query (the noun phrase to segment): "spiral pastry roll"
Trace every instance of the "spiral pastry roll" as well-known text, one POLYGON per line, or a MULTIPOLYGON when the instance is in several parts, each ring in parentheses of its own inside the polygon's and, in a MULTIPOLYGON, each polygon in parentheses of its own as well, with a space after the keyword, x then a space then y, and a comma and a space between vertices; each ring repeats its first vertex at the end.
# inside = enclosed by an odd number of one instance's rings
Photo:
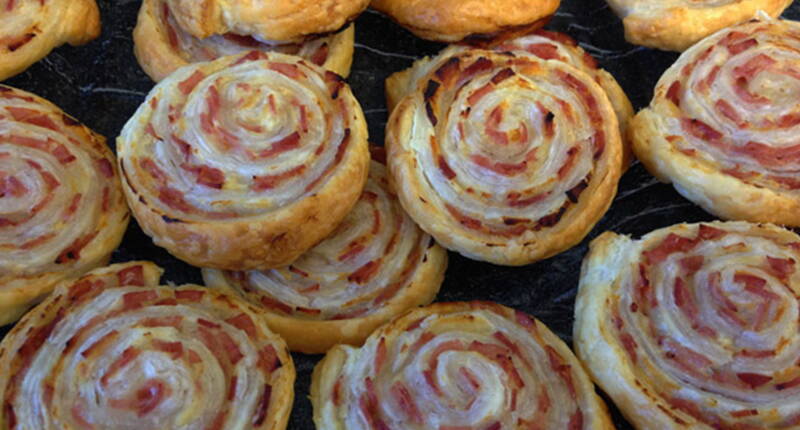
POLYGON ((385 166, 373 160, 366 187, 357 204, 331 236, 313 248, 288 267, 267 271, 235 272, 204 269, 203 275, 208 286, 232 289, 248 301, 264 308, 269 326, 286 340, 291 350, 307 353, 324 353, 335 344, 344 343, 359 345, 379 326, 411 307, 430 303, 439 290, 447 264, 447 254, 405 214, 389 184, 385 166))
POLYGON ((591 76, 561 61, 476 50, 471 50, 432 60, 437 64, 414 90, 400 102, 391 115, 386 129, 390 172, 396 184, 401 202, 412 218, 441 244, 468 257, 505 265, 522 265, 556 254, 579 242, 604 213, 615 195, 622 164, 622 147, 617 118, 605 92, 591 76))
POLYGON ((666 182, 672 182, 679 193, 713 214, 723 218, 800 226, 800 147, 795 138, 800 129, 800 109, 793 94, 800 89, 800 24, 792 21, 755 21, 722 31, 700 42, 684 53, 659 81, 651 105, 636 116, 630 127, 635 154, 655 176, 666 182))
POLYGON ((633 44, 673 51, 684 51, 700 40, 724 28, 742 23, 754 18, 760 10, 776 18, 791 4, 793 0, 606 0, 623 22, 626 39, 633 44))
POLYGON ((0 389, 3 405, 0 411, 0 427, 10 429, 70 430, 75 429, 182 429, 215 430, 284 429, 291 409, 295 371, 284 342, 270 331, 255 309, 234 297, 198 286, 156 287, 161 270, 150 262, 131 262, 98 269, 77 280, 61 284, 51 296, 25 317, 0 343, 0 389))
POLYGON ((795 400, 800 390, 800 338, 798 334, 798 287, 800 280, 797 263, 800 258, 800 236, 770 224, 757 225, 744 222, 716 222, 701 224, 681 224, 655 231, 637 240, 607 232, 593 242, 583 267, 576 309, 575 337, 578 355, 588 367, 595 380, 609 395, 637 428, 678 429, 788 429, 800 426, 800 407, 795 400))
POLYGON ((99 36, 101 28, 99 10, 94 0, 0 0, 0 81, 20 73, 45 56, 53 49, 66 43, 75 46, 85 44, 99 36))
POLYGON ((604 404, 595 393, 593 384, 569 348, 542 323, 521 312, 494 303, 471 302, 467 303, 441 303, 411 311, 376 331, 360 349, 342 345, 334 347, 316 367, 312 376, 311 397, 314 408, 314 420, 318 430, 414 429, 613 429, 604 404))
MULTIPOLYGON (((546 60, 559 60, 579 69, 593 77, 598 84, 605 90, 619 121, 621 132, 621 136, 625 137, 625 127, 634 114, 632 106, 626 94, 612 75, 598 66, 597 60, 580 48, 575 40, 566 34, 544 30, 538 30, 530 34, 501 43, 492 49, 499 52, 512 52, 517 55, 527 55, 546 60)), ((461 45, 452 45, 434 59, 426 58, 416 61, 413 67, 393 74, 386 80, 386 95, 390 112, 401 100, 417 86, 425 83, 425 78, 441 61, 446 60, 456 52, 462 52, 470 48, 461 45)), ((633 157, 629 147, 625 145, 623 166, 629 165, 633 157)))
POLYGON ((233 270, 261 270, 288 265, 334 230, 359 198, 368 174, 369 156, 366 125, 361 108, 342 78, 295 56, 254 51, 247 54, 224 57, 209 63, 198 63, 181 69, 157 85, 123 130, 117 144, 127 198, 138 221, 155 242, 179 258, 197 266, 233 270))
POLYGON ((300 56, 313 63, 322 66, 343 76, 348 76, 352 61, 354 34, 353 24, 334 34, 316 37, 294 43, 270 43, 248 34, 227 33, 210 35, 204 38, 195 37, 183 29, 169 7, 175 1, 165 0, 145 0, 140 10, 137 25, 134 31, 134 52, 141 66, 153 80, 160 81, 177 69, 191 63, 213 60, 226 55, 233 55, 253 50, 281 53, 300 56))
POLYGON ((90 130, 49 102, 32 94, 6 86, 0 86, 0 326, 14 321, 33 304, 50 292, 56 283, 66 278, 78 276, 98 266, 106 264, 112 252, 120 242, 128 223, 129 215, 120 184, 114 156, 105 143, 105 139, 90 130))
POLYGON ((251 35, 260 40, 275 43, 297 42, 323 34, 337 31, 355 19, 369 4, 369 0, 278 0, 264 1, 242 0, 161 0, 168 4, 178 24, 189 34, 198 38, 205 38, 213 35, 230 33, 244 35, 251 35))
POLYGON ((370 7, 382 12, 419 37, 440 42, 462 42, 482 46, 489 46, 508 38, 527 33, 544 25, 560 6, 560 0, 497 0, 490 2, 479 0, 372 0, 370 7))

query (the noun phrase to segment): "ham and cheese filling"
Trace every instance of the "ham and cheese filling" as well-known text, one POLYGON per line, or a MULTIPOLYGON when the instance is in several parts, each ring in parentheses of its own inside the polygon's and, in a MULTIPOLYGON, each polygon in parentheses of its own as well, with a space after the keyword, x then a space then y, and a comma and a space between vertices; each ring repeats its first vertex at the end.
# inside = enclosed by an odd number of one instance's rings
POLYGON ((14 279, 58 272, 69 272, 89 263, 83 257, 84 250, 90 248, 89 253, 96 256, 102 247, 108 254, 116 243, 108 245, 111 228, 127 221, 127 211, 114 167, 115 161, 102 138, 93 134, 82 125, 53 106, 25 92, 0 85, 0 287, 14 279))
POLYGON ((171 48, 186 61, 191 63, 203 61, 210 61, 223 56, 238 54, 253 50, 281 53, 300 56, 322 67, 328 59, 332 43, 333 36, 315 38, 303 43, 277 44, 259 40, 251 36, 231 33, 220 35, 215 35, 202 39, 195 37, 183 30, 173 16, 171 15, 168 2, 163 0, 155 0, 161 4, 160 11, 160 23, 171 48))
POLYGON ((649 396, 655 396, 712 428, 728 429, 793 428, 800 423, 800 408, 789 400, 800 391, 800 339, 798 335, 798 296, 800 244, 796 235, 775 227, 764 227, 743 223, 718 223, 713 226, 703 224, 673 232, 657 232, 642 239, 635 252, 640 255, 639 263, 631 266, 608 316, 618 344, 622 347, 638 378, 655 391, 642 390, 649 396))
POLYGON ((291 397, 293 366, 282 341, 269 331, 246 306, 218 293, 199 287, 156 287, 143 285, 159 278, 152 263, 129 263, 99 274, 91 274, 66 287, 59 288, 37 313, 26 318, 0 345, 0 363, 5 370, 0 379, 3 406, 0 416, 8 429, 90 429, 111 428, 123 430, 162 428, 207 430, 273 428, 276 413, 286 416, 291 404, 284 397, 277 403, 272 394, 291 397))
POLYGON ((568 429, 572 430, 594 428, 594 394, 580 365, 561 341, 543 325, 521 312, 493 304, 475 302, 471 303, 434 305, 404 316, 374 334, 361 349, 344 348, 346 356, 328 392, 321 392, 324 404, 315 404, 317 421, 326 423, 325 429, 568 429))
POLYGON ((290 266, 280 269, 265 271, 235 272, 227 271, 222 274, 228 285, 236 290, 250 302, 260 304, 271 311, 299 318, 318 320, 335 320, 361 317, 375 313, 404 292, 409 287, 416 271, 426 258, 426 251, 435 244, 432 238, 419 229, 403 210, 389 186, 385 165, 373 161, 366 187, 357 204, 333 234, 308 252, 290 266))
POLYGON ((605 150, 609 128, 617 124, 616 119, 607 117, 597 106, 607 99, 598 85, 584 74, 562 63, 551 62, 546 65, 535 59, 507 54, 484 55, 468 52, 455 55, 440 65, 421 86, 424 109, 416 109, 410 144, 418 165, 415 173, 435 198, 432 203, 451 215, 453 224, 466 231, 486 237, 488 243, 499 245, 528 231, 537 231, 553 227, 581 200, 583 192, 605 175, 609 157, 605 150))
POLYGON ((671 73, 667 72, 658 85, 653 106, 666 114, 662 121, 665 137, 676 149, 746 183, 793 194, 800 192, 800 145, 796 138, 800 125, 800 107, 796 102, 800 89, 800 25, 790 21, 769 20, 752 22, 723 31, 707 39, 683 56, 671 73))
POLYGON ((121 139, 129 143, 120 149, 121 164, 127 182, 135 194, 144 194, 147 204, 173 221, 243 218, 270 214, 318 191, 338 169, 350 143, 351 129, 358 107, 352 98, 338 96, 345 85, 342 78, 330 71, 323 74, 300 58, 253 52, 179 71, 150 94, 137 116, 143 121, 131 121, 122 132, 121 139))

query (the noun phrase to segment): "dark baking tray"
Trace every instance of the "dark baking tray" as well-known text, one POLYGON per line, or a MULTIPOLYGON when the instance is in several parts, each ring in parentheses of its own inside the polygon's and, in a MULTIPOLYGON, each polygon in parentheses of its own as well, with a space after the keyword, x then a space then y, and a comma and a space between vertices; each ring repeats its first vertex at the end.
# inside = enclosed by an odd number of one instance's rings
MULTIPOLYGON (((569 344, 572 340, 573 308, 581 262, 589 241, 603 231, 610 230, 637 236, 674 223, 710 220, 711 216, 677 194, 672 187, 658 182, 637 163, 622 177, 617 196, 610 210, 579 246, 545 261, 519 268, 509 268, 474 262, 452 252, 446 278, 437 301, 490 300, 528 312, 542 321, 569 344)), ((102 36, 85 47, 61 47, 22 74, 4 83, 38 94, 51 101, 98 132, 108 137, 111 146, 122 127, 154 85, 139 67, 133 55, 132 33, 141 1, 134 0, 99 0, 103 22, 102 36)), ((602 0, 565 0, 548 28, 569 33, 610 72, 616 77, 638 110, 649 102, 655 82, 678 55, 634 46, 625 42, 621 24, 602 0)), ((383 80, 391 73, 408 67, 414 59, 437 52, 443 46, 418 39, 376 12, 368 10, 356 22, 356 45, 353 69, 348 80, 365 112, 372 142, 382 143, 387 115, 383 92, 383 80)), ((113 255, 114 262, 142 259, 152 260, 166 269, 163 280, 178 283, 202 283, 200 272, 155 246, 133 220, 120 247, 113 255)), ((297 370, 296 394, 289 429, 313 430, 312 409, 307 397, 311 373, 320 356, 293 354, 297 370)), ((783 16, 800 20, 800 4, 795 4, 783 16)), ((619 429, 631 429, 609 402, 619 429)))

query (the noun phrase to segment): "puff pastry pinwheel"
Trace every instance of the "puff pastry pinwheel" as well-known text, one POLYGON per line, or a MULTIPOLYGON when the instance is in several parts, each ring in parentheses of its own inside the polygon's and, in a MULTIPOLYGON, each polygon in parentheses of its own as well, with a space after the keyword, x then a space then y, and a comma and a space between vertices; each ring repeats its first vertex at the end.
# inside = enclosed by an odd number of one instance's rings
POLYGON ((366 124, 360 106, 341 77, 294 56, 253 51, 249 53, 184 67, 156 86, 122 131, 117 143, 125 193, 137 220, 156 243, 179 258, 197 266, 233 270, 261 270, 288 265, 334 230, 357 201, 368 176, 369 160, 366 124))
MULTIPOLYGON (((621 133, 624 139, 627 122, 634 116, 633 108, 626 94, 612 75, 599 67, 595 59, 578 46, 577 42, 567 34, 540 29, 527 35, 506 41, 493 48, 494 51, 529 55, 546 60, 559 60, 580 69, 593 77, 605 91, 613 107, 620 125, 621 133)), ((466 46, 452 45, 433 59, 427 57, 415 62, 413 67, 393 74, 386 80, 386 96, 390 113, 401 100, 417 86, 425 83, 424 78, 438 65, 436 59, 440 62, 447 59, 455 53, 470 49, 466 46)), ((628 145, 625 146, 623 166, 628 166, 633 158, 628 145)))
POLYGON ((150 262, 131 262, 98 269, 77 280, 61 284, 52 295, 21 320, 0 344, 0 390, 3 406, 0 410, 0 427, 6 429, 70 430, 89 429, 281 430, 285 428, 293 400, 294 365, 283 341, 269 330, 257 310, 234 297, 198 286, 156 287, 161 270, 150 262))
POLYGON ((370 7, 384 13, 419 37, 442 42, 464 42, 476 45, 491 45, 508 38, 527 33, 544 25, 560 6, 560 0, 497 0, 490 2, 482 0, 372 0, 370 7))
POLYGON ((800 407, 795 400, 800 389, 800 338, 798 334, 800 279, 797 264, 800 259, 800 236, 770 224, 752 224, 745 222, 714 222, 699 224, 681 224, 657 230, 635 241, 613 233, 605 233, 594 241, 584 262, 576 308, 575 338, 578 355, 587 366, 594 379, 637 428, 678 429, 788 429, 800 426, 800 407))
POLYGON ((403 429, 525 429, 613 429, 604 404, 596 394, 592 382, 568 347, 543 324, 521 312, 493 303, 471 302, 467 303, 441 303, 411 311, 376 331, 360 349, 342 345, 334 347, 316 367, 312 376, 311 397, 314 408, 314 420, 318 430, 403 429))
POLYGON ((721 29, 742 23, 754 18, 759 13, 766 13, 773 17, 778 17, 794 0, 606 0, 623 22, 626 39, 633 44, 673 51, 684 51, 700 40, 721 29))
POLYGON ((203 274, 206 285, 234 290, 248 301, 264 308, 267 312, 264 316, 271 328, 286 340, 291 350, 307 353, 324 353, 335 344, 344 343, 360 345, 374 329, 411 307, 430 303, 439 290, 447 264, 447 254, 405 214, 389 184, 385 166, 373 160, 368 181, 359 201, 335 232, 288 267, 267 271, 237 272, 204 269, 203 274))
POLYGON ((793 94, 800 89, 800 58, 796 55, 800 45, 800 24, 792 21, 769 20, 752 22, 722 31, 702 41, 684 53, 659 81, 651 104, 631 121, 630 129, 634 152, 650 171, 662 181, 673 183, 678 192, 707 211, 722 218, 800 226, 800 146, 795 138, 800 128, 800 109, 793 94))
POLYGON ((166 0, 177 22, 187 33, 199 38, 205 38, 212 35, 232 33, 252 36, 263 41, 276 42, 297 42, 318 35, 337 31, 356 18, 369 4, 369 0, 278 0, 264 1, 242 0, 166 0))
POLYGON ((91 269, 106 264, 111 254, 121 241, 129 219, 129 213, 121 187, 114 156, 102 138, 49 102, 30 93, 6 86, 0 86, 0 325, 11 323, 46 294, 61 280, 81 275, 91 269))
POLYGON ((432 60, 436 65, 413 91, 401 101, 391 114, 387 128, 387 148, 390 171, 404 207, 418 224, 444 246, 468 257, 505 265, 522 265, 556 254, 579 242, 604 213, 613 199, 622 168, 622 146, 617 118, 606 94, 593 78, 582 71, 558 60, 542 60, 529 56, 478 50, 471 50, 432 60))
POLYGON ((0 81, 20 73, 45 56, 53 49, 65 43, 75 46, 85 44, 99 36, 101 27, 99 10, 94 0, 0 0, 0 81))
POLYGON ((343 76, 348 76, 351 64, 354 47, 354 32, 353 25, 347 26, 344 30, 328 35, 323 35, 292 43, 277 43, 266 42, 248 33, 240 34, 228 32, 200 38, 194 36, 181 27, 179 17, 172 13, 170 5, 174 5, 179 2, 168 0, 144 0, 140 10, 137 25, 134 31, 134 52, 144 71, 155 81, 160 81, 177 69, 191 63, 213 60, 226 55, 233 55, 252 50, 271 51, 300 56, 315 64, 322 66, 343 76))

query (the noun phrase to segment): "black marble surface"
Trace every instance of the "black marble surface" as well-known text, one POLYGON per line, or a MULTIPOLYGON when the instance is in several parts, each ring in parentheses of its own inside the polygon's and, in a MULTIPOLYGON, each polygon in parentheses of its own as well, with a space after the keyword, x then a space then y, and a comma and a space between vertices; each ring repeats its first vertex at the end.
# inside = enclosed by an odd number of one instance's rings
MULTIPOLYGON (((545 261, 519 268, 509 268, 474 262, 452 252, 446 277, 438 301, 490 300, 528 312, 545 323, 568 343, 572 340, 573 308, 581 262, 589 241, 603 231, 611 230, 636 236, 676 223, 710 220, 711 216, 678 195, 671 186, 659 183, 637 163, 622 178, 614 205, 580 246, 545 261)), ((61 47, 23 73, 4 83, 33 92, 51 101, 95 130, 108 137, 111 145, 124 124, 154 85, 139 67, 133 54, 132 32, 140 4, 139 0, 98 0, 102 11, 103 31, 99 39, 83 47, 61 47)), ((548 27, 571 35, 609 71, 617 78, 638 111, 649 102, 654 85, 664 70, 677 58, 677 54, 657 51, 631 45, 624 41, 621 24, 602 0, 563 0, 560 9, 548 27)), ((356 47, 352 73, 348 80, 366 113, 372 142, 383 142, 387 114, 383 94, 383 81, 391 73, 408 67, 414 59, 437 52, 443 46, 418 39, 376 12, 366 11, 356 22, 356 47)), ((163 280, 179 284, 202 281, 199 271, 177 260, 153 244, 133 220, 119 250, 114 253, 114 262, 142 259, 152 260, 167 270, 163 280)), ((311 405, 307 397, 312 368, 321 357, 295 354, 294 359, 298 371, 294 407, 288 428, 295 430, 313 430, 311 405)), ((618 429, 632 429, 612 406, 618 429)), ((785 17, 800 19, 800 2, 786 12, 785 17)))

